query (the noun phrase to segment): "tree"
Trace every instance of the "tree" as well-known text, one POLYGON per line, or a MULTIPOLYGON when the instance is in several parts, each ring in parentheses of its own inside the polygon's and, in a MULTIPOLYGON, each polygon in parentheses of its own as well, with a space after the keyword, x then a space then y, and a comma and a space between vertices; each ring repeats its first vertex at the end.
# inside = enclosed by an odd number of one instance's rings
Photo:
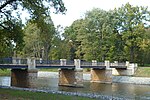
POLYGON ((69 27, 65 29, 65 31, 64 35, 65 39, 69 41, 70 39, 73 43, 75 48, 76 57, 81 59, 88 60, 93 60, 93 59, 101 61, 108 58, 108 55, 107 55, 110 50, 111 46, 113 45, 111 36, 113 35, 114 28, 113 13, 104 11, 105 10, 97 9, 93 9, 92 11, 88 11, 85 15, 85 18, 74 21, 72 25, 69 27))
POLYGON ((109 59, 108 57, 108 53, 113 44, 113 41, 111 37, 113 34, 114 28, 113 13, 111 11, 107 11, 109 12, 99 9, 94 9, 90 11, 88 11, 85 15, 85 17, 82 22, 82 26, 79 30, 77 37, 77 40, 81 42, 81 45, 82 47, 80 51, 81 51, 83 55, 83 59, 88 60, 92 60, 94 59, 100 61, 104 61, 105 59, 109 59))
POLYGON ((31 57, 42 58, 43 54, 43 47, 42 42, 40 36, 41 32, 39 28, 38 30, 37 24, 31 23, 29 22, 25 28, 24 31, 24 36, 25 34, 24 39, 24 43, 23 52, 22 56, 27 57, 31 57))
POLYGON ((29 22, 26 28, 25 29, 25 34, 26 36, 24 37, 25 45, 24 49, 26 54, 28 55, 36 57, 46 59, 44 60, 48 60, 49 58, 49 53, 52 46, 52 42, 55 35, 56 34, 54 25, 50 17, 51 16, 40 16, 38 20, 39 21, 38 24, 32 23, 33 21, 31 20, 30 24, 29 22))
POLYGON ((117 25, 117 29, 120 33, 122 36, 123 41, 125 41, 124 48, 126 55, 128 60, 132 62, 136 62, 137 59, 136 59, 138 55, 140 48, 139 43, 141 43, 142 42, 145 31, 144 24, 146 25, 147 23, 150 19, 150 15, 148 11, 147 12, 147 8, 141 7, 137 7, 139 6, 134 7, 128 3, 125 6, 124 4, 121 8, 114 10, 116 11, 115 15, 118 20, 117 25))
MULTIPOLYGON (((47 16, 49 13, 51 7, 54 7, 56 11, 56 13, 63 12, 61 13, 65 12, 66 8, 64 6, 64 2, 63 4, 62 0, 28 0, 4 0, 0 2, 0 17, 1 15, 0 24, 0 36, 1 34, 0 41, 4 43, 0 43, 3 44, 7 43, 6 42, 12 45, 12 43, 16 44, 16 47, 21 47, 21 46, 23 42, 22 22, 20 17, 21 13, 20 14, 21 10, 27 10, 30 15, 31 19, 37 21, 41 15, 47 16), (16 16, 15 17, 13 13, 15 13, 16 16)), ((2 44, 1 46, 3 48, 5 48, 2 44)), ((8 47, 9 49, 9 45, 7 45, 8 47)), ((39 24, 38 22, 37 24, 39 24)), ((2 50, 4 49, 0 49, 2 50)))

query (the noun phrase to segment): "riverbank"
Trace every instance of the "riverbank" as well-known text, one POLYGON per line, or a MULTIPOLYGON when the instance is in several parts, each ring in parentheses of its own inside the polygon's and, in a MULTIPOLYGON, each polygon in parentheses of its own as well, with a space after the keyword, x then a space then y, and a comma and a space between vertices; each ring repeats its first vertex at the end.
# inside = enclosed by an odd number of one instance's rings
POLYGON ((46 91, 31 89, 15 88, 1 87, 0 90, 0 100, 44 100, 42 99, 47 100, 96 100, 91 98, 85 97, 74 96, 68 95, 58 94, 46 92, 46 91))
POLYGON ((42 99, 47 100, 127 100, 125 99, 130 100, 130 98, 123 97, 119 97, 111 95, 111 96, 99 94, 97 93, 89 93, 73 92, 58 91, 48 90, 43 90, 27 88, 11 87, 4 86, 0 86, 0 100, 44 100, 42 99))

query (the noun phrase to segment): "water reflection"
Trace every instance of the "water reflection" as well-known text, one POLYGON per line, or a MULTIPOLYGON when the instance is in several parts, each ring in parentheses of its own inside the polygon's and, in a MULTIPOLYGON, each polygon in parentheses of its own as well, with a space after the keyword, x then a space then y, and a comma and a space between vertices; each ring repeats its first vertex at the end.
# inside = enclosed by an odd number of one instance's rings
MULTIPOLYGON (((96 83, 84 82, 84 88, 80 88, 66 87, 58 86, 58 78, 39 77, 35 83, 34 83, 37 89, 52 90, 58 91, 57 90, 63 91, 76 92, 92 93, 96 93, 105 95, 109 95, 117 97, 124 97, 129 99, 142 100, 150 100, 150 85, 142 85, 126 84, 119 84, 115 83, 111 84, 104 84, 96 83)), ((10 77, 0 77, 0 85, 6 86, 10 86, 10 77)))

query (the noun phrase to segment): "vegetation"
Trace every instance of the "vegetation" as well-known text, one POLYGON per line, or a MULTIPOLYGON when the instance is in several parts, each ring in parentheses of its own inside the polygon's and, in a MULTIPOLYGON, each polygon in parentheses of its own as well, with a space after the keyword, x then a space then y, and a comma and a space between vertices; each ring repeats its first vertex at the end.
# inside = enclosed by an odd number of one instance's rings
POLYGON ((44 100, 42 99, 47 100, 96 100, 94 99, 87 98, 83 97, 71 96, 62 95, 58 94, 42 93, 38 92, 34 92, 24 91, 18 90, 4 89, 0 88, 0 99, 3 100, 44 100))
MULTIPOLYGON (((91 60, 94 59, 100 61, 108 60, 113 61, 118 60, 119 62, 128 61, 133 62, 137 62, 142 64, 145 63, 144 57, 145 59, 144 53, 148 54, 149 44, 150 38, 148 38, 149 32, 149 23, 148 23, 150 16, 150 12, 146 10, 148 9, 147 8, 141 7, 134 7, 128 3, 117 9, 115 9, 111 11, 106 11, 99 9, 93 9, 92 11, 88 11, 83 19, 78 20, 74 21, 72 25, 66 28, 64 33, 63 34, 65 41, 69 41, 72 40, 72 44, 69 48, 66 46, 70 50, 71 54, 76 54, 71 57, 87 60, 91 60)), ((146 63, 150 63, 148 59, 146 63)), ((68 59, 70 59, 69 56, 68 59)))
POLYGON ((60 0, 43 0, 33 0, 32 2, 29 0, 20 1, 20 0, 8 0, 4 1, 0 6, 0 13, 2 16, 2 20, 0 24, 0 42, 0 53, 1 53, 0 57, 6 57, 13 56, 15 51, 15 56, 22 57, 32 57, 41 58, 45 60, 52 59, 50 60, 66 59, 71 60, 76 59, 80 59, 88 61, 95 60, 102 61, 106 60, 123 62, 127 61, 134 62, 138 63, 142 65, 146 63, 150 63, 150 28, 149 24, 150 18, 150 13, 146 7, 133 6, 128 3, 119 8, 110 11, 106 11, 101 9, 96 8, 90 11, 86 12, 83 18, 76 20, 69 26, 65 28, 61 36, 60 33, 61 26, 56 27, 55 28, 49 12, 51 7, 53 7, 57 10, 55 11, 64 13, 66 9, 62 1, 60 0), (20 18, 12 16, 12 12, 19 8, 18 6, 24 7, 22 8, 28 11, 31 17, 24 26, 23 26, 20 18), (9 7, 5 6, 8 5, 14 10, 5 9, 9 7), (12 29, 8 31, 8 28, 13 25, 12 29), (45 1, 47 3, 44 5, 45 1))
POLYGON ((138 68, 134 76, 141 77, 150 77, 150 67, 138 67, 138 68))
MULTIPOLYGON (((28 20, 32 19, 32 22, 37 24, 38 28, 40 28, 44 35, 47 30, 50 32, 52 31, 51 28, 46 30, 44 28, 46 25, 43 21, 44 18, 49 16, 50 9, 53 7, 56 11, 54 12, 59 13, 64 13, 66 9, 62 0, 31 0, 33 1, 27 0, 2 0, 0 3, 0 17, 1 15, 0 24, 0 57, 11 57, 15 54, 17 54, 23 49, 24 45, 23 40, 24 36, 23 29, 22 18, 21 20, 22 11, 28 12, 29 16, 30 14, 30 19, 28 20), (46 7, 45 5, 46 3, 46 7)), ((49 49, 48 46, 47 48, 49 49)))
POLYGON ((4 70, 0 70, 0 76, 10 76, 11 72, 9 69, 2 69, 4 70))

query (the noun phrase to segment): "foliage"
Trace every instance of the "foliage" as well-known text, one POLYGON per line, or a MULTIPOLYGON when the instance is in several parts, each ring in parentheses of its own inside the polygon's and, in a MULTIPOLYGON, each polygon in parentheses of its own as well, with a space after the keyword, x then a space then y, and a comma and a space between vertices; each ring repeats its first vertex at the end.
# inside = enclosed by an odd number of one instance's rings
MULTIPOLYGON (((68 27, 66 27, 64 32, 63 35, 65 39, 64 39, 68 44, 71 39, 72 42, 74 51, 71 52, 74 53, 75 51, 75 55, 70 55, 74 58, 79 58, 85 60, 92 60, 94 59, 100 61, 108 60, 113 61, 118 60, 119 62, 128 61, 133 62, 144 63, 145 59, 146 59, 150 58, 145 56, 149 54, 149 39, 150 41, 148 29, 146 29, 149 25, 150 16, 150 12, 144 7, 137 7, 139 6, 134 7, 128 3, 117 9, 115 9, 110 11, 106 11, 99 9, 94 9, 85 13, 85 17, 81 19, 74 21, 72 25, 68 27)), ((70 47, 65 46, 69 49, 71 49, 71 47, 70 47)))
POLYGON ((24 30, 24 35, 25 33, 24 40, 24 45, 25 45, 23 49, 23 54, 21 54, 25 57, 34 57, 41 58, 42 56, 41 57, 42 51, 42 47, 43 49, 42 42, 40 39, 40 31, 41 33, 40 29, 38 29, 36 24, 28 23, 24 30))
POLYGON ((24 52, 24 56, 30 57, 28 56, 30 56, 38 58, 42 58, 48 60, 49 58, 49 53, 52 46, 52 42, 54 39, 56 32, 55 33, 55 28, 51 19, 50 16, 40 16, 39 20, 38 18, 39 23, 33 24, 35 23, 31 23, 34 21, 29 22, 25 28, 24 31, 25 35, 24 39, 25 43, 24 52))
POLYGON ((137 7, 139 6, 134 7, 128 3, 125 5, 124 5, 120 8, 116 10, 115 11, 115 16, 117 20, 118 18, 117 24, 117 28, 120 33, 122 36, 122 38, 124 42, 124 50, 125 54, 127 57, 126 59, 132 62, 137 62, 139 58, 137 57, 140 55, 138 55, 141 49, 139 45, 140 45, 140 44, 143 40, 144 35, 145 31, 144 24, 147 24, 147 20, 148 22, 150 19, 150 15, 148 11, 147 12, 147 8, 141 7, 137 7))
POLYGON ((17 50, 21 50, 23 45, 22 46, 23 40, 23 35, 24 37, 22 30, 22 26, 23 28, 22 22, 20 17, 22 9, 24 11, 28 11, 28 12, 30 15, 31 19, 35 19, 33 20, 40 19, 38 18, 42 15, 45 15, 43 16, 50 14, 47 12, 50 12, 50 8, 54 7, 56 11, 56 13, 64 13, 66 9, 64 6, 64 4, 62 1, 62 0, 26 0, 2 0, 0 3, 0 17, 1 15, 0 24, 0 52, 1 56, 13 56, 13 53, 11 53, 15 50, 13 49, 17 50), (16 45, 13 45, 14 44, 16 45))

